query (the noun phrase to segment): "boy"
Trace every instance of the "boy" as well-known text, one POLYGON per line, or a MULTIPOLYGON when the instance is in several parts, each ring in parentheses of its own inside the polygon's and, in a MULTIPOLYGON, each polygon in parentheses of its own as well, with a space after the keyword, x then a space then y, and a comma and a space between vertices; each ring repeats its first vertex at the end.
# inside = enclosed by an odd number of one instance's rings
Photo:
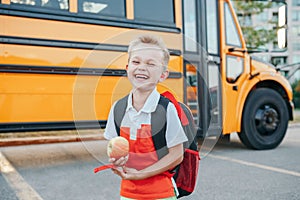
MULTIPOLYGON (((130 145, 129 157, 123 157, 118 160, 110 159, 110 162, 116 166, 113 171, 122 178, 121 187, 121 200, 130 199, 168 199, 166 200, 176 199, 174 183, 168 171, 178 165, 183 160, 183 144, 187 139, 183 130, 174 105, 171 103, 168 104, 166 117, 167 121, 166 136, 167 146, 169 153, 160 159, 158 159, 153 143, 151 135, 151 112, 155 112, 160 96, 156 88, 157 84, 165 80, 168 76, 168 70, 167 68, 170 56, 169 53, 162 40, 153 36, 145 35, 139 37, 131 42, 128 49, 129 60, 126 68, 128 78, 132 85, 132 89, 128 97, 126 111, 120 127, 120 135, 128 140, 130 145)), ((104 134, 105 138, 109 140, 117 136, 114 120, 114 104, 111 109, 108 120, 107 126, 104 134)))

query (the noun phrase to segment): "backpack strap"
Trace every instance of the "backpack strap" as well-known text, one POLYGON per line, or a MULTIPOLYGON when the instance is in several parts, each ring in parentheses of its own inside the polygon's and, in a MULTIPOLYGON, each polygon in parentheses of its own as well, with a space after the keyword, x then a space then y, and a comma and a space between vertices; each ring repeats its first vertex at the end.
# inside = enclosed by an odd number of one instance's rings
POLYGON ((161 94, 163 96, 171 101, 174 105, 177 111, 177 113, 182 125, 185 126, 189 124, 189 120, 181 105, 180 104, 176 99, 173 94, 168 91, 165 91, 165 92, 161 94))
POLYGON ((123 117, 124 117, 127 106, 128 100, 128 96, 130 95, 128 95, 124 97, 117 102, 114 108, 114 120, 116 131, 118 135, 119 137, 120 135, 120 128, 123 117))
POLYGON ((166 130, 167 124, 166 113, 167 107, 170 101, 166 98, 162 96, 161 95, 156 109, 151 115, 151 123, 152 137, 155 148, 157 153, 158 159, 160 159, 164 156, 169 152, 167 147, 166 138, 166 130))

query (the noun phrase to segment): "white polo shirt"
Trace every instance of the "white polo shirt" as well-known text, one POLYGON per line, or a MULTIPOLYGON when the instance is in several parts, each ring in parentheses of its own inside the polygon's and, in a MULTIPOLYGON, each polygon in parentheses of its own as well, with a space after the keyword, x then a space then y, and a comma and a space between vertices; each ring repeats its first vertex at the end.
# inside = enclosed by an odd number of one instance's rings
MULTIPOLYGON (((128 102, 124 117, 121 123, 121 127, 130 127, 130 139, 136 141, 137 129, 140 129, 142 124, 151 124, 151 113, 155 111, 159 101, 160 95, 158 91, 155 88, 147 99, 144 106, 140 111, 136 111, 132 104, 132 91, 129 95, 128 102)), ((181 125, 181 123, 176 110, 175 106, 170 102, 168 105, 166 115, 167 122, 166 133, 166 140, 168 148, 175 146, 188 140, 181 125)), ((114 112, 113 112, 116 102, 115 102, 112 107, 110 111, 108 119, 106 128, 104 133, 104 137, 108 140, 118 136, 116 130, 114 120, 114 112)))

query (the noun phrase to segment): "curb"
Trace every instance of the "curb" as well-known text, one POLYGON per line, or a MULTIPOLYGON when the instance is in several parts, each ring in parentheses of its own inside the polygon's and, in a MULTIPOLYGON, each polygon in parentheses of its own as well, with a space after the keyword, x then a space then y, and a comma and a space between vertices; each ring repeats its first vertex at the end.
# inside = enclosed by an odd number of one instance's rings
POLYGON ((75 142, 88 141, 103 140, 105 139, 103 135, 104 134, 90 134, 92 135, 87 135, 79 136, 81 135, 63 136, 48 136, 38 137, 18 138, 11 138, 1 139, 0 142, 0 147, 14 146, 27 145, 41 144, 58 143, 75 142))
POLYGON ((300 123, 291 123, 293 124, 289 124, 288 128, 299 128, 300 127, 300 123))
MULTIPOLYGON (((58 143, 74 142, 89 141, 101 140, 105 140, 103 134, 92 134, 88 135, 81 135, 83 136, 77 135, 71 135, 65 136, 67 135, 59 136, 46 136, 38 137, 18 138, 9 138, 1 139, 0 142, 0 147, 16 146, 27 145, 43 144, 58 143)), ((291 123, 293 124, 289 124, 288 128, 298 128, 300 127, 300 123, 291 123)))

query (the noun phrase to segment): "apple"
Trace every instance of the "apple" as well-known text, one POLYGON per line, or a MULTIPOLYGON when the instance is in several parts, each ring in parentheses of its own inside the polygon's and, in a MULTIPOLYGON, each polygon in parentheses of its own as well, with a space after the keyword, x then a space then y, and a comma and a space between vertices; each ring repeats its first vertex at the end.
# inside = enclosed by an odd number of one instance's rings
POLYGON ((111 158, 119 159, 119 158, 127 156, 129 152, 129 142, 123 137, 119 136, 110 140, 107 147, 107 155, 111 158))

